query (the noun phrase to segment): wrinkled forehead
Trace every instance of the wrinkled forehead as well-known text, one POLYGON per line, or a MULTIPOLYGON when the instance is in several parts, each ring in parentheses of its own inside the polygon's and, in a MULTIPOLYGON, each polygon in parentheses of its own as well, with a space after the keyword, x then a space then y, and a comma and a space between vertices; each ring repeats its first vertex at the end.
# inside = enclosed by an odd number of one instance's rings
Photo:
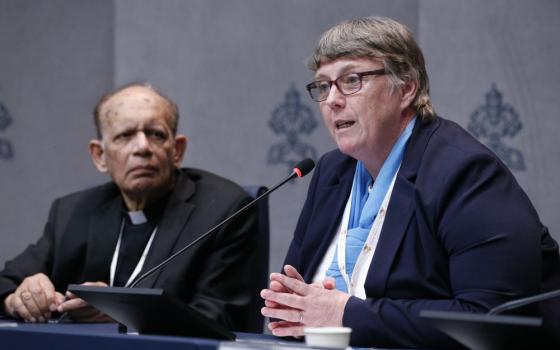
POLYGON ((122 119, 123 116, 127 116, 130 119, 134 119, 135 114, 139 116, 143 115, 150 114, 155 118, 160 118, 166 121, 166 123, 171 127, 171 108, 165 99, 151 89, 144 87, 131 87, 113 95, 102 104, 99 115, 102 127, 111 126, 113 121, 122 119))

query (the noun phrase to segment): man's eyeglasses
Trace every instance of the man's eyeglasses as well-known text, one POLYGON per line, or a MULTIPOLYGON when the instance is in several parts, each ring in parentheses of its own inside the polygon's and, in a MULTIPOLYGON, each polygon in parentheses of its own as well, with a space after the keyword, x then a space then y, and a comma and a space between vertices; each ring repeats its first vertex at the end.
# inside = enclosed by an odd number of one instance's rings
POLYGON ((358 73, 351 73, 343 75, 332 81, 326 80, 320 80, 307 84, 306 87, 312 99, 317 102, 321 102, 327 99, 333 84, 336 85, 337 89, 344 95, 351 95, 361 90, 362 86, 362 80, 364 76, 375 75, 382 75, 386 74, 385 69, 379 69, 375 70, 358 73))

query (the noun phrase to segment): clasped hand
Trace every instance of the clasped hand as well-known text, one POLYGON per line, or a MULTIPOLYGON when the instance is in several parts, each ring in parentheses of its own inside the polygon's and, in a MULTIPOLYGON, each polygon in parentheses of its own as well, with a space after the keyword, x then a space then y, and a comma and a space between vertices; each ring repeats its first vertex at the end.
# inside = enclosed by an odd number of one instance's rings
MULTIPOLYGON (((64 295, 56 291, 54 285, 46 275, 40 273, 25 278, 15 291, 7 296, 4 302, 4 308, 7 314, 15 318, 20 318, 27 322, 45 322, 51 318, 54 312, 67 313, 76 321, 89 322, 104 322, 111 321, 111 318, 101 312, 88 304, 82 299, 69 292, 64 295)), ((107 286, 104 282, 87 282, 83 285, 88 285, 107 286)))
POLYGON ((275 336, 302 336, 304 326, 341 326, 344 309, 350 295, 335 289, 335 281, 331 278, 326 278, 322 284, 307 284, 296 269, 289 265, 284 265, 285 275, 278 273, 271 273, 269 289, 261 290, 261 296, 265 301, 265 306, 260 310, 263 316, 280 320, 271 322, 267 326, 275 336))

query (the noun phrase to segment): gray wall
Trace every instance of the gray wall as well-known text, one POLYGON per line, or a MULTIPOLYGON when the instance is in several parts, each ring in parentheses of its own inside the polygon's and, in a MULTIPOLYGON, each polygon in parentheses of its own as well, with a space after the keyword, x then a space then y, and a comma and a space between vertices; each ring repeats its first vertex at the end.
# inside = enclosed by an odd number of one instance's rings
MULTIPOLYGON (((475 110, 485 102, 485 94, 495 85, 523 126, 515 135, 501 139, 508 147, 517 149, 524 157, 526 169, 513 172, 527 191, 547 225, 560 238, 560 193, 560 182, 554 175, 559 163, 553 148, 554 129, 558 127, 552 103, 560 75, 553 59, 558 53, 555 37, 560 31, 560 24, 554 15, 560 9, 556 1, 474 1, 466 2, 390 0, 381 1, 211 0, 167 0, 62 1, 0 0, 0 101, 8 108, 13 123, 3 128, 0 114, 0 140, 10 141, 14 157, 2 157, 0 145, 0 264, 40 235, 50 203, 55 197, 106 180, 97 174, 86 153, 86 144, 93 134, 90 111, 99 95, 111 88, 131 81, 148 80, 179 103, 181 113, 180 130, 190 138, 185 165, 205 168, 244 184, 272 185, 287 174, 288 165, 269 163, 269 149, 286 140, 286 135, 275 133, 269 124, 275 110, 284 106, 287 93, 293 86, 300 95, 299 111, 318 123, 306 134, 297 134, 299 140, 321 154, 334 147, 324 128, 317 108, 306 96, 303 87, 313 76, 303 65, 320 33, 343 19, 367 15, 389 16, 407 24, 416 35, 426 55, 436 109, 443 115, 467 127, 475 110)), ((271 269, 276 270, 280 267, 304 199, 309 178, 281 189, 271 197, 271 269)))
MULTIPOLYGON (((25 0, 0 0, 0 101, 6 108, 11 118, 11 123, 0 130, 0 139, 11 144, 12 154, 0 152, 0 263, 13 256, 31 242, 36 240, 42 232, 50 203, 55 197, 100 182, 103 178, 97 174, 87 155, 87 142, 93 135, 92 120, 90 111, 100 94, 113 86, 113 3, 108 1, 78 1, 56 0, 43 1, 25 0)), ((6 120, 6 115, 2 113, 1 119, 6 120)))
MULTIPOLYGON (((516 114, 522 127, 512 136, 502 136, 502 143, 510 149, 517 150, 524 160, 525 170, 513 170, 516 177, 534 204, 542 220, 556 239, 560 241, 560 158, 558 150, 558 130, 560 126, 558 115, 558 94, 560 90, 560 66, 557 59, 560 55, 559 37, 560 33, 560 2, 555 0, 520 0, 516 1, 498 0, 489 1, 477 0, 452 2, 441 0, 422 0, 419 13, 419 40, 425 54, 432 85, 431 95, 440 114, 466 127, 472 122, 471 116, 478 107, 485 104, 485 94, 491 90, 493 83, 502 94, 504 109, 499 119, 512 118, 508 110, 516 114)), ((503 126, 511 126, 511 122, 497 125, 496 131, 504 131, 503 126)))

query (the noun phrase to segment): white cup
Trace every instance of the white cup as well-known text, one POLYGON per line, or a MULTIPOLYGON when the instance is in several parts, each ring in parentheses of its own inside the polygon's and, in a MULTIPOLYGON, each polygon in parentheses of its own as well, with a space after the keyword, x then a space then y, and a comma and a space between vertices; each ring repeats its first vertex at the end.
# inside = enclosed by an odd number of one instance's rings
POLYGON ((351 328, 347 327, 305 327, 304 330, 306 345, 312 347, 336 349, 344 349, 348 347, 351 333, 351 328))

